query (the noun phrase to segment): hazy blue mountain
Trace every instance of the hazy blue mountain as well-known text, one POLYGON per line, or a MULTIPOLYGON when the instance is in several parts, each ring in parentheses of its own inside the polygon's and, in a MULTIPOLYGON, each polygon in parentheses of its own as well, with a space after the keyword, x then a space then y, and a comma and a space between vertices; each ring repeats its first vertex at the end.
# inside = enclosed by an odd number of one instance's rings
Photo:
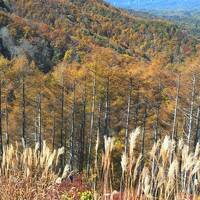
POLYGON ((105 0, 108 2, 118 7, 121 7, 129 9, 144 10, 168 10, 166 9, 175 10, 200 10, 200 0, 105 0))

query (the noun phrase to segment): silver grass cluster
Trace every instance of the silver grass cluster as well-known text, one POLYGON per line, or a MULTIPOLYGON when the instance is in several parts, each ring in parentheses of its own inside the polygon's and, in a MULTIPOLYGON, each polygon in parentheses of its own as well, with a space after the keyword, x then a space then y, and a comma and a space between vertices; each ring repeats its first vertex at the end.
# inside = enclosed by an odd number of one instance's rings
POLYGON ((0 171, 0 175, 3 176, 8 177, 8 178, 20 173, 24 176, 26 177, 35 176, 37 172, 38 173, 39 173, 41 178, 46 177, 51 174, 54 179, 56 179, 58 175, 53 171, 58 167, 58 162, 59 158, 64 152, 63 148, 57 150, 51 151, 46 144, 44 140, 41 151, 40 153, 39 148, 37 142, 34 149, 30 148, 26 148, 21 151, 19 151, 19 146, 16 142, 15 148, 11 143, 9 146, 5 146, 4 148, 1 165, 0 171))
POLYGON ((144 160, 143 167, 141 169, 141 155, 136 158, 133 152, 140 132, 138 129, 130 134, 129 145, 129 153, 126 155, 124 152, 121 157, 121 165, 123 174, 126 175, 124 179, 125 183, 124 199, 128 200, 136 198, 144 198, 151 199, 155 198, 160 199, 180 199, 180 194, 184 194, 188 199, 191 195, 191 194, 195 195, 199 194, 200 182, 200 144, 198 143, 194 152, 190 152, 188 146, 182 138, 177 143, 167 135, 164 139, 163 142, 159 141, 153 144, 151 151, 146 156, 148 160, 144 160), (136 188, 133 188, 133 185, 136 185, 136 188), (133 193, 137 190, 136 194, 133 193))

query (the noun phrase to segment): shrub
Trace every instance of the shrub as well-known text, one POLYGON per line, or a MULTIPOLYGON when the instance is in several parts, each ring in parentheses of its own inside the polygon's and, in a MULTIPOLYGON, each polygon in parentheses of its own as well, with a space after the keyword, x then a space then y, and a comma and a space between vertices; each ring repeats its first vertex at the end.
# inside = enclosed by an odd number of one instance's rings
POLYGON ((80 200, 93 200, 93 198, 94 200, 93 195, 91 191, 87 191, 83 192, 80 196, 80 200))

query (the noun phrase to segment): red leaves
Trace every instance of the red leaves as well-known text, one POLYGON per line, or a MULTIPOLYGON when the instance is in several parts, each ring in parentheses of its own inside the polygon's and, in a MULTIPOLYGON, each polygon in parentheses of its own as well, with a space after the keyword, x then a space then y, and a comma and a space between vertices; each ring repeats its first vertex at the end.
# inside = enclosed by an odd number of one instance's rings
POLYGON ((59 199, 62 195, 67 195, 67 197, 70 197, 74 199, 75 200, 79 200, 79 198, 80 194, 91 189, 88 184, 84 182, 82 176, 80 175, 81 176, 74 177, 72 182, 70 179, 69 179, 61 183, 51 187, 48 192, 48 199, 52 199, 53 198, 55 200, 59 199))

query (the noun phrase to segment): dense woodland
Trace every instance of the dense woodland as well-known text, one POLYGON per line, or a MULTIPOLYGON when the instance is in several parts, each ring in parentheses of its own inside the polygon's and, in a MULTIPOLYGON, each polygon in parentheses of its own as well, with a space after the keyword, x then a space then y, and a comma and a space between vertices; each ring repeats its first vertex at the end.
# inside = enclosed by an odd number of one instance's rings
POLYGON ((200 140, 200 126, 199 53, 199 42, 195 37, 183 30, 179 26, 167 21, 147 19, 131 15, 124 11, 114 8, 100 0, 78 0, 74 1, 48 0, 39 1, 35 0, 9 0, 2 3, 0 14, 0 104, 0 151, 2 156, 6 146, 17 141, 21 149, 39 145, 39 151, 43 150, 43 141, 46 141, 50 149, 64 148, 64 153, 61 157, 60 162, 61 169, 64 170, 65 165, 69 163, 70 171, 86 172, 88 176, 92 173, 96 164, 95 151, 99 154, 97 162, 101 162, 100 157, 105 151, 104 136, 115 138, 115 150, 113 154, 115 163, 113 167, 117 172, 114 178, 117 184, 113 187, 119 188, 120 160, 120 155, 123 150, 128 151, 129 136, 131 131, 140 126, 142 134, 135 150, 136 155, 142 154, 142 160, 148 160, 148 153, 154 143, 168 135, 178 143, 179 138, 183 138, 190 151, 194 152, 200 140), (96 150, 96 141, 98 141, 99 146, 96 150))

